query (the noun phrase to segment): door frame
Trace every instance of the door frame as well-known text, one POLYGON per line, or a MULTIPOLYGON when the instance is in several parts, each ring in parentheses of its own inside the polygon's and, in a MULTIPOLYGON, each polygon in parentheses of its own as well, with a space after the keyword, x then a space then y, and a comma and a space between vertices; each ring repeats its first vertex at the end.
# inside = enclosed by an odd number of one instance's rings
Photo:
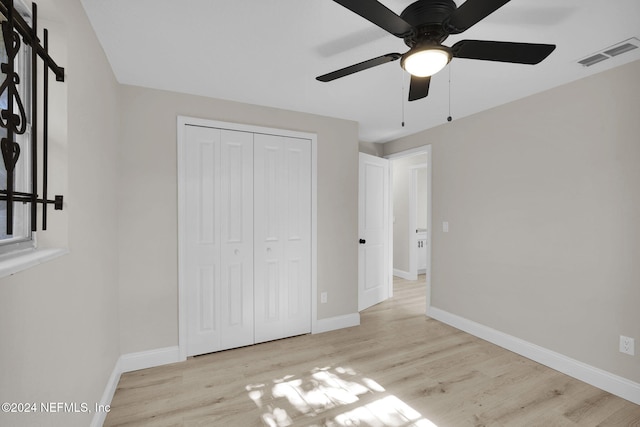
POLYGON ((317 134, 297 131, 204 119, 178 115, 177 120, 177 164, 178 230, 178 333, 179 362, 187 359, 187 310, 185 264, 186 242, 185 236, 186 226, 186 199, 185 195, 186 177, 186 159, 185 152, 186 142, 185 127, 189 125, 238 131, 307 139, 311 141, 311 332, 315 333, 318 329, 317 308, 317 134))
MULTIPOLYGON (((432 234, 433 230, 432 223, 432 146, 430 144, 418 147, 395 153, 384 156, 387 159, 392 160, 422 154, 427 154, 427 246, 426 284, 425 286, 426 298, 425 316, 431 306, 431 300, 432 278, 431 272, 432 258, 432 234)), ((391 183, 390 194, 390 220, 393 224, 393 183, 391 183)), ((393 242, 393 227, 390 227, 390 241, 393 242)), ((393 267, 393 251, 390 251, 390 262, 393 267)), ((393 168, 393 162, 390 167, 393 168)))

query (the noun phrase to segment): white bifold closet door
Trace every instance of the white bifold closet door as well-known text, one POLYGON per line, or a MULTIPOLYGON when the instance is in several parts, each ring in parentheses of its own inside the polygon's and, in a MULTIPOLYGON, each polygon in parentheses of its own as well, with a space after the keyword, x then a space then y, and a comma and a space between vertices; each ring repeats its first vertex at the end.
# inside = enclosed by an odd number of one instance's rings
POLYGON ((253 134, 192 126, 187 126, 186 174, 187 178, 186 192, 187 236, 186 267, 188 320, 187 351, 189 355, 201 354, 223 349, 248 345, 254 343, 253 322, 253 201, 252 197, 253 177, 253 134))
POLYGON ((194 126, 187 126, 185 158, 186 168, 185 213, 187 217, 185 230, 186 238, 185 268, 187 307, 187 355, 197 355, 310 332, 311 309, 310 234, 310 144, 308 140, 194 126))
POLYGON ((310 332, 311 328, 311 195, 310 191, 311 185, 311 148, 309 140, 261 134, 256 134, 254 141, 254 219, 255 341, 261 342, 310 332))

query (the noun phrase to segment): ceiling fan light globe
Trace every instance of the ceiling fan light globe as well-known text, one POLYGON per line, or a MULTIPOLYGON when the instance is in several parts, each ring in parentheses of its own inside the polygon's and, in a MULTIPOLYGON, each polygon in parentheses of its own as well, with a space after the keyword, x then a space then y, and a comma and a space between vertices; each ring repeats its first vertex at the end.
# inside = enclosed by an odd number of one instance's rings
POLYGON ((426 77, 431 76, 442 70, 450 61, 452 56, 450 50, 443 47, 439 46, 422 49, 409 51, 402 60, 402 67, 411 74, 417 77, 426 77))

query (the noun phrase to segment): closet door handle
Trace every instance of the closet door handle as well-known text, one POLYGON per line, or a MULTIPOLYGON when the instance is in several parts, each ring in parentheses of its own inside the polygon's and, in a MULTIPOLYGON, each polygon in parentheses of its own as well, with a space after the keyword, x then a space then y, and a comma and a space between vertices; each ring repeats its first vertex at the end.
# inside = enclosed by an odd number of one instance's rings
POLYGON ((359 244, 365 244, 366 242, 366 240, 364 239, 359 239, 359 244))

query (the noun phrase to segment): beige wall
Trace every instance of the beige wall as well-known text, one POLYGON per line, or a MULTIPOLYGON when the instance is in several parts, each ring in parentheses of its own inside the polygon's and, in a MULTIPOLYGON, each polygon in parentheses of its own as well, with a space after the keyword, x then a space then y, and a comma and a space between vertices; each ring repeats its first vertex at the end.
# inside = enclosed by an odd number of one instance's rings
POLYGON ((357 123, 287 111, 195 96, 129 86, 123 86, 120 91, 122 128, 119 185, 123 190, 120 194, 119 250, 120 316, 122 353, 128 353, 178 345, 177 254, 177 197, 176 116, 180 115, 315 133, 318 137, 318 292, 328 292, 328 304, 318 304, 318 318, 325 318, 357 312, 357 228, 358 134, 357 123))
MULTIPOLYGON (((51 230, 47 244, 66 243, 71 253, 0 281, 0 401, 34 402, 98 402, 119 355, 177 345, 177 275, 176 114, 318 133, 318 292, 329 292, 329 303, 317 307, 320 319, 357 311, 357 161, 359 148, 356 123, 262 107, 118 85, 78 0, 39 0, 40 17, 52 22, 65 46, 57 46, 68 74, 59 106, 64 112, 51 125, 65 141, 54 154, 68 170, 55 172, 64 181, 53 184, 64 190, 66 210, 53 220, 67 231, 51 230)), ((640 286, 640 190, 640 143, 640 90, 637 82, 640 62, 635 63, 385 145, 388 153, 433 143, 433 305, 640 383, 638 359, 617 352, 618 334, 640 338, 640 286), (443 235, 439 223, 450 221, 450 232, 443 235)), ((37 426, 41 425, 88 426, 93 414, 0 414, 0 425, 37 426)))
POLYGON ((382 157, 383 153, 383 144, 359 141, 359 152, 368 154, 379 157, 382 157))
MULTIPOLYGON (((39 18, 51 22, 51 47, 57 61, 66 68, 66 83, 58 83, 51 79, 52 93, 51 129, 53 133, 52 160, 52 185, 57 189, 64 189, 65 212, 50 211, 50 231, 40 233, 49 245, 68 243, 70 254, 0 280, 0 402, 86 402, 92 405, 100 401, 108 379, 120 354, 117 297, 117 152, 118 144, 117 83, 78 0, 39 0, 39 18), (68 220, 68 233, 61 237, 59 224, 65 231, 68 220)), ((88 426, 94 414, 0 414, 0 426, 88 426)))
POLYGON ((630 336, 640 342, 640 166, 640 61, 596 75, 384 145, 386 154, 432 143, 433 169, 433 227, 432 302, 434 306, 640 383, 640 366, 638 355, 631 357, 618 352, 619 334, 630 336), (442 233, 442 221, 449 221, 450 233, 442 233))

